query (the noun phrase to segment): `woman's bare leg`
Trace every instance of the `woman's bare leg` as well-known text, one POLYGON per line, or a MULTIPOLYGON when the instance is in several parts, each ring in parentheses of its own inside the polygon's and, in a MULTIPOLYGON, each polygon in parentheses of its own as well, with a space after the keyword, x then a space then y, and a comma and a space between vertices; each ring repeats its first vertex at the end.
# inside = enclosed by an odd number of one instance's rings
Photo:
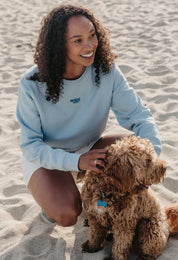
POLYGON ((35 171, 30 180, 28 187, 32 195, 36 201, 43 209, 46 213, 49 218, 53 220, 57 223, 63 226, 70 226, 76 224, 77 218, 80 214, 82 210, 80 194, 72 176, 70 172, 63 172, 56 170, 48 170, 43 168, 39 168, 39 169, 35 171))
MULTIPOLYGON (((40 206, 46 213, 49 218, 53 220, 57 223, 63 226, 70 226, 75 224, 82 210, 82 206, 81 202, 80 193, 70 172, 64 172, 57 170, 48 170, 44 168, 40 168, 34 172, 29 182, 28 187, 32 195, 36 201, 40 206)), ((118 140, 122 139, 125 136, 130 136, 125 134, 123 135, 110 135, 104 136, 99 140, 96 143, 91 149, 102 149, 118 140)))
POLYGON ((107 146, 111 145, 111 144, 115 143, 116 140, 120 140, 125 137, 128 137, 132 134, 128 133, 124 133, 119 135, 114 134, 116 135, 108 135, 104 136, 96 142, 94 146, 90 149, 103 149, 107 146))

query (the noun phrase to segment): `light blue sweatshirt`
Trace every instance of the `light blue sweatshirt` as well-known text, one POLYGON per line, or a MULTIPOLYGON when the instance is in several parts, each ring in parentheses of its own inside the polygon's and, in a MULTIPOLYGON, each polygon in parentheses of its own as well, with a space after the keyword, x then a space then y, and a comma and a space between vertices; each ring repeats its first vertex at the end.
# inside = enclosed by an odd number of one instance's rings
POLYGON ((80 155, 74 152, 96 140, 101 136, 105 129, 110 109, 111 108, 114 112, 119 123, 123 127, 134 132, 138 136, 142 138, 148 138, 152 143, 157 153, 160 154, 161 148, 161 144, 158 129, 151 114, 149 109, 143 105, 140 98, 128 84, 118 67, 114 63, 114 68, 107 75, 100 74, 100 87, 96 86, 95 81, 95 71, 93 65, 87 67, 81 77, 75 80, 64 80, 64 89, 58 103, 54 104, 46 100, 45 95, 46 87, 46 83, 41 83, 37 81, 28 80, 29 77, 39 70, 36 65, 26 72, 22 78, 20 83, 17 107, 17 117, 21 127, 21 131, 20 146, 26 159, 42 167, 49 169, 56 169, 64 171, 78 171, 78 162, 80 155))

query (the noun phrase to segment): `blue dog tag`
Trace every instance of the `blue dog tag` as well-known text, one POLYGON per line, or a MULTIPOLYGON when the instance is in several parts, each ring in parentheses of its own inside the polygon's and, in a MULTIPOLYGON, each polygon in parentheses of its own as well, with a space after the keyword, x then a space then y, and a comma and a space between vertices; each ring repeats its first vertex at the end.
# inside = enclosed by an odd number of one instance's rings
POLYGON ((107 202, 106 202, 99 200, 98 201, 98 206, 102 206, 106 208, 107 206, 107 202))

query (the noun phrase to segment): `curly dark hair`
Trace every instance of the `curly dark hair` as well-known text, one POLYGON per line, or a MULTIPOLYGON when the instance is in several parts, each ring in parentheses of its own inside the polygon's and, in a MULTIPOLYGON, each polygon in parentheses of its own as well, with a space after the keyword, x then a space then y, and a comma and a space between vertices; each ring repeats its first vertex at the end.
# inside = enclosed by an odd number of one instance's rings
POLYGON ((100 77, 100 67, 103 74, 107 74, 111 70, 113 66, 113 62, 116 56, 111 50, 108 35, 108 30, 101 24, 97 18, 95 18, 92 12, 86 8, 82 6, 67 4, 69 5, 61 5, 50 12, 42 21, 42 26, 39 35, 34 56, 34 61, 38 66, 39 72, 31 76, 29 80, 37 80, 41 82, 46 82, 47 86, 46 95, 46 100, 51 101, 56 104, 59 100, 60 95, 63 88, 63 76, 65 72, 66 54, 66 42, 65 38, 67 23, 70 18, 74 16, 82 15, 89 19, 93 23, 98 41, 98 46, 96 52, 94 62, 95 74, 95 82, 99 87, 100 77))

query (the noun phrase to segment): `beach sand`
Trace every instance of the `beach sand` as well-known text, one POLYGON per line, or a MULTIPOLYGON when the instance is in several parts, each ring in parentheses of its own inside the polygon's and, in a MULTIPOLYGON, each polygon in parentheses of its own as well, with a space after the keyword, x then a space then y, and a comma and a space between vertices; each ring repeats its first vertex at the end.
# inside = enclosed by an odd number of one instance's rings
MULTIPOLYGON (((88 227, 83 227, 84 213, 80 216, 76 225, 68 228, 45 224, 40 217, 40 209, 25 186, 23 180, 20 163, 22 155, 19 146, 20 129, 16 119, 16 106, 19 81, 26 69, 33 65, 33 55, 42 17, 50 10, 63 1, 37 0, 26 1, 20 0, 0 1, 0 15, 1 19, 0 28, 0 76, 0 167, 0 259, 7 260, 29 260, 33 259, 54 260, 99 260, 108 255, 111 248, 110 242, 99 252, 91 254, 81 252, 81 244, 88 238, 88 227)), ((119 56, 117 62, 130 84, 142 98, 144 103, 150 108, 159 127, 163 147, 161 157, 167 162, 167 176, 164 183, 153 187, 160 199, 162 205, 178 202, 178 97, 178 0, 110 0, 84 0, 79 2, 91 8, 95 13, 111 31, 111 42, 119 56)), ((178 241, 174 238, 169 238, 165 251, 158 259, 163 260, 178 260, 178 241)), ((114 116, 111 112, 109 119, 106 133, 120 131, 114 116)), ((132 254, 131 259, 136 259, 132 254)))

